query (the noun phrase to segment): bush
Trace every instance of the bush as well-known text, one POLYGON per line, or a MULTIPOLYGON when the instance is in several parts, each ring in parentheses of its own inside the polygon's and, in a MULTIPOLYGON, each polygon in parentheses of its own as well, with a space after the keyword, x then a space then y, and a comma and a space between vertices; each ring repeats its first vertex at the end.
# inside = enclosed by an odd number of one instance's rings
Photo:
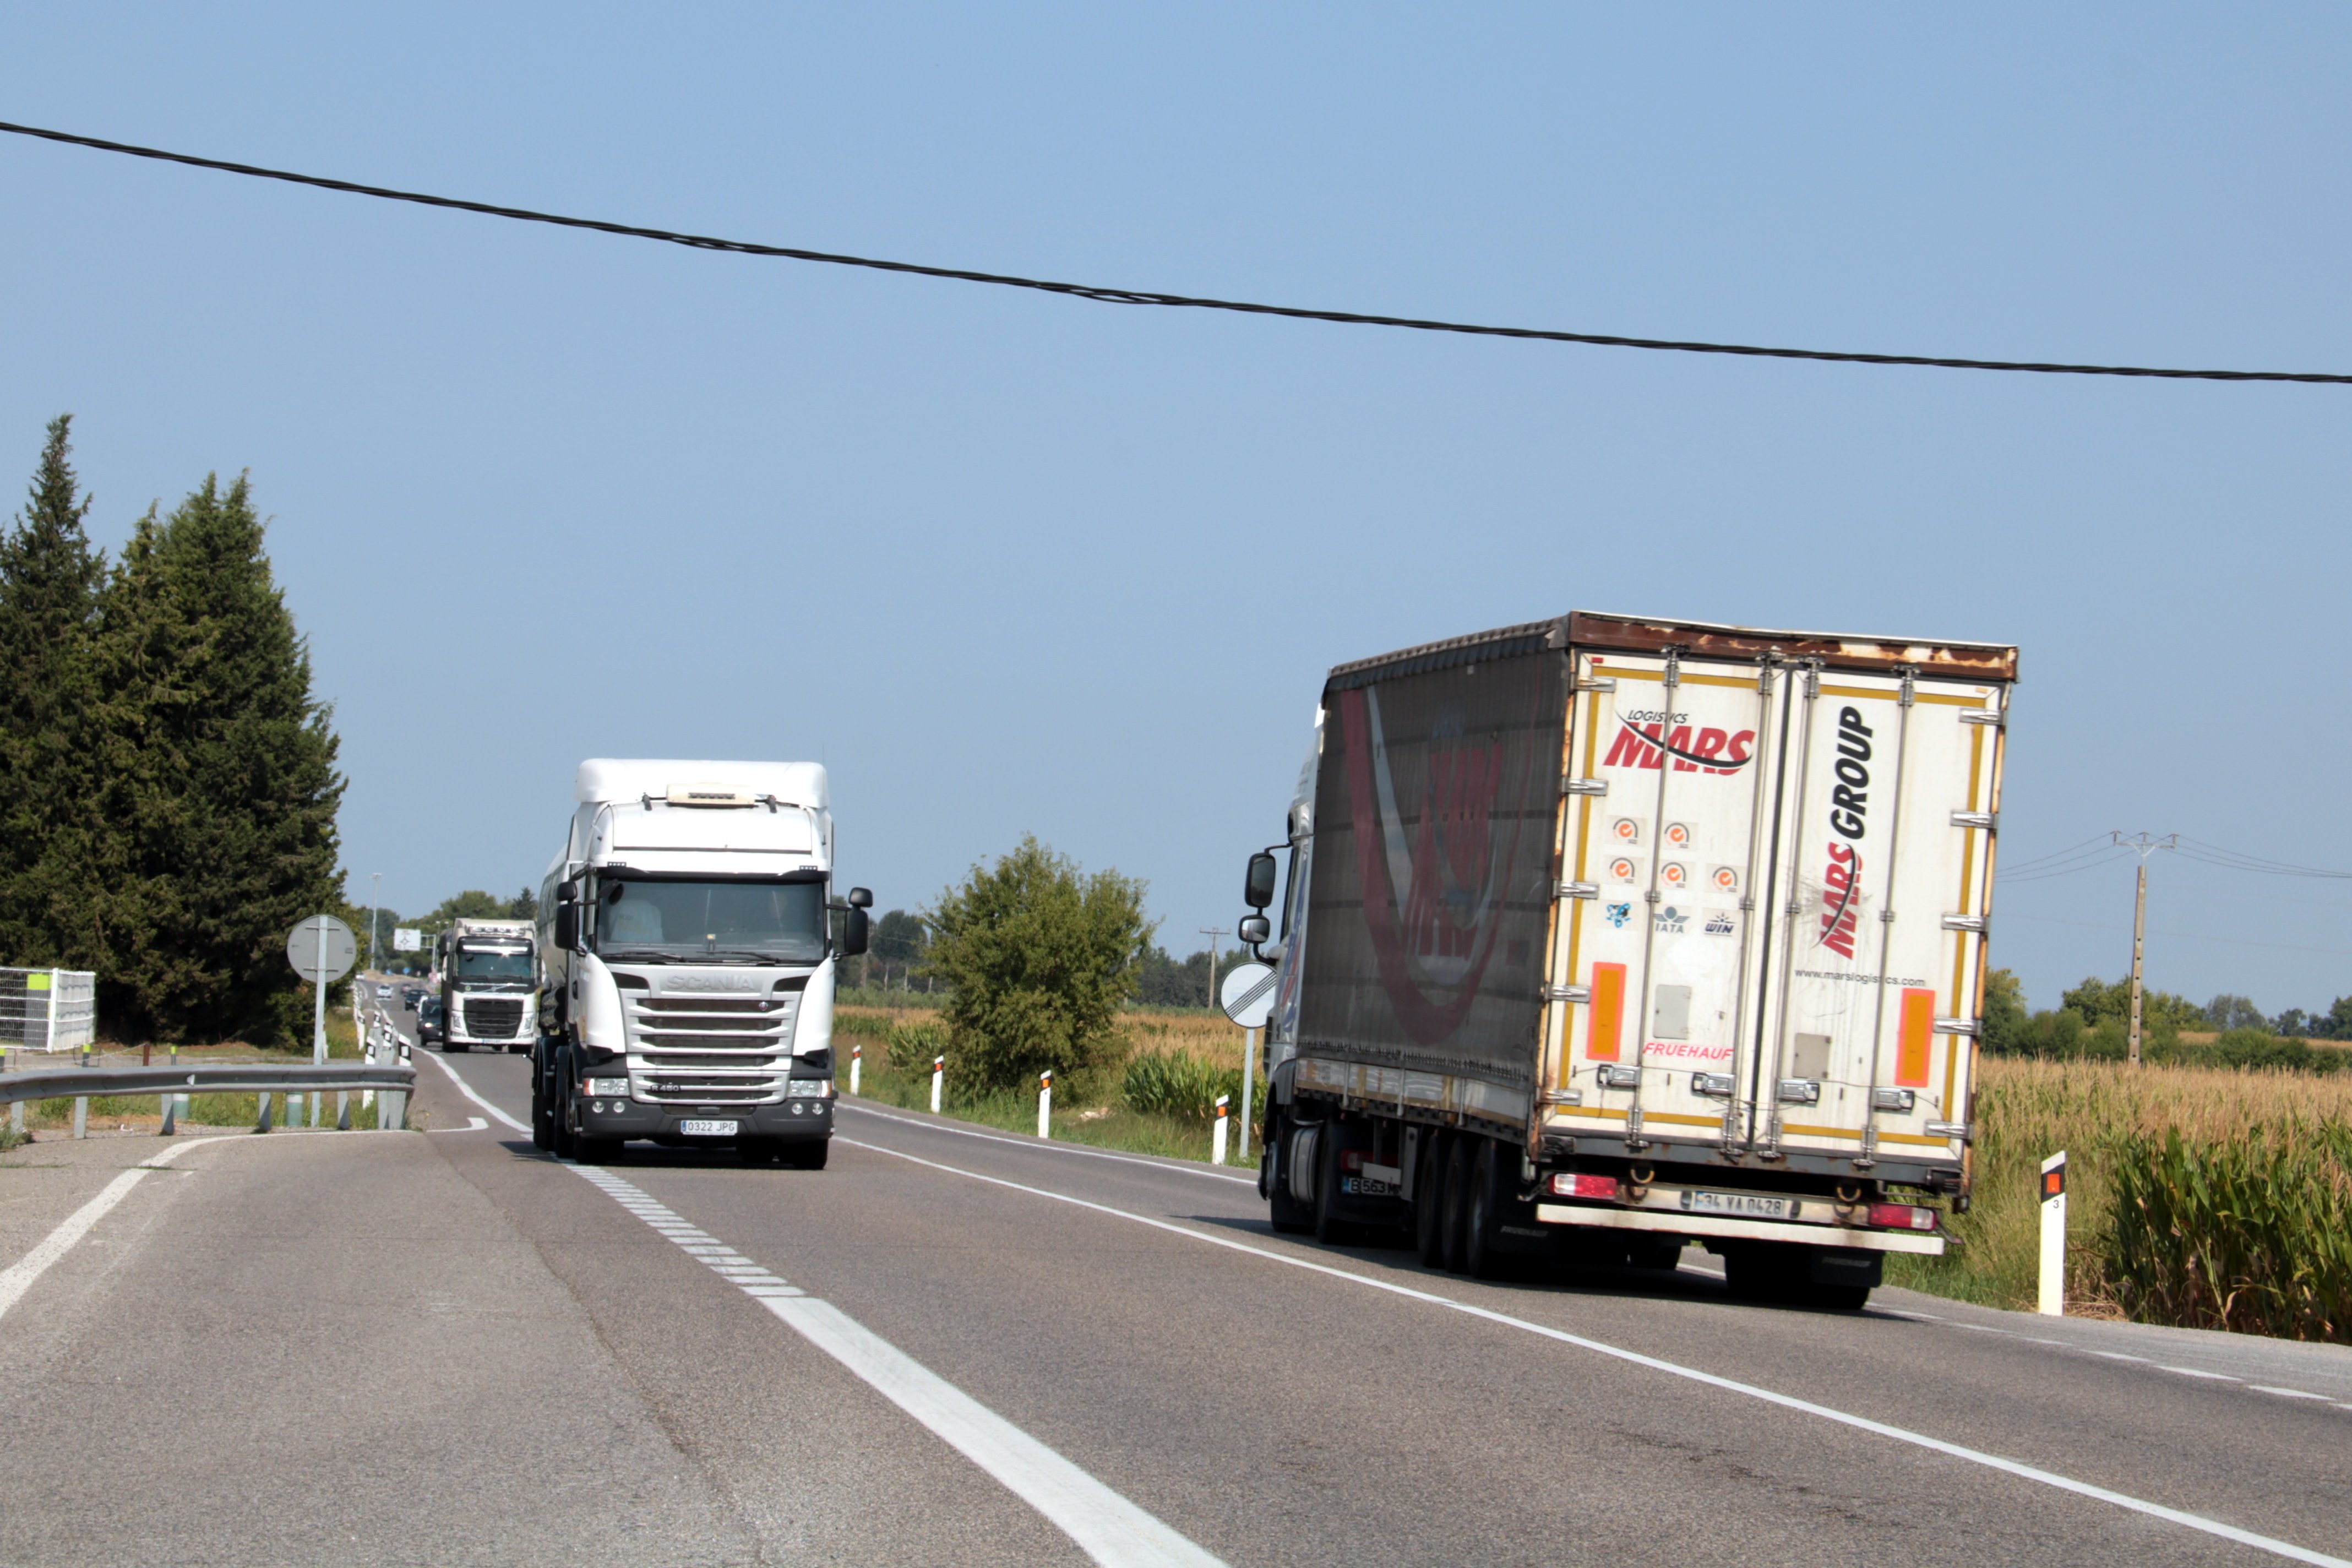
POLYGON ((975 866, 961 886, 945 891, 926 921, 933 933, 927 966, 950 992, 944 1014, 959 1071, 967 1082, 984 1090, 1026 1087, 1045 1068, 1064 1079, 1112 1061, 1124 1046, 1114 1026, 1119 1007, 1132 992, 1136 967, 1152 931, 1141 908, 1145 884, 1110 869, 1088 875, 1031 837, 991 867, 975 866))
POLYGON ((929 1073, 936 1058, 947 1053, 949 1043, 948 1032, 937 1023, 923 1022, 887 1026, 886 1035, 886 1058, 892 1068, 902 1071, 929 1073))
POLYGON ((1140 1055, 1129 1063, 1121 1086, 1121 1097, 1129 1109, 1141 1112, 1203 1120, 1213 1116, 1216 1097, 1225 1095, 1233 1114, 1238 1115, 1242 1076, 1240 1069, 1218 1068, 1188 1053, 1140 1055))
POLYGON ((2347 1064, 2347 1052, 2329 1047, 2314 1048, 2304 1039, 2279 1037, 2264 1027, 2241 1026, 2226 1030, 2209 1043, 2174 1045, 2153 1058, 2181 1065, 2248 1070, 2267 1068, 2322 1073, 2342 1070, 2347 1064))

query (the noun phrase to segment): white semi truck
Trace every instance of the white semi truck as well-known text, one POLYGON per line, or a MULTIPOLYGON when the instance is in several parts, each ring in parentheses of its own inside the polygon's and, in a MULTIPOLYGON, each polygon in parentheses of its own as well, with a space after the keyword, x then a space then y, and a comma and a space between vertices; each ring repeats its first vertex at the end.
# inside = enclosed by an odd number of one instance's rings
POLYGON ((676 1146, 732 1146, 743 1158, 823 1169, 833 1128, 835 1089, 831 1040, 836 960, 866 951, 871 895, 862 888, 833 899, 834 833, 825 770, 816 763, 593 759, 580 763, 565 843, 545 874, 537 937, 545 984, 531 1077, 534 1139, 543 1148, 592 1162, 614 1158, 629 1139, 676 1146))
POLYGON ((535 928, 530 921, 457 918, 444 936, 439 986, 444 1014, 444 1051, 468 1051, 477 1047, 520 1053, 530 1047, 540 1010, 535 958, 535 928))
MULTIPOLYGON (((1486 1275, 1515 1253, 1556 1252, 1594 1262, 1670 1268, 1688 1242, 1718 1252, 1736 1293, 1834 1307, 1861 1306, 1891 1253, 1941 1254, 1944 1213, 1969 1203, 1975 1051, 1982 1011, 2005 722, 2018 651, 1999 645, 1776 631, 1580 613, 1344 664, 1329 672, 1287 828, 1261 1184, 1278 1229, 1406 1228, 1430 1265, 1486 1275)), ((1249 863, 1244 941, 1266 943, 1281 867, 1273 850, 1249 863)))

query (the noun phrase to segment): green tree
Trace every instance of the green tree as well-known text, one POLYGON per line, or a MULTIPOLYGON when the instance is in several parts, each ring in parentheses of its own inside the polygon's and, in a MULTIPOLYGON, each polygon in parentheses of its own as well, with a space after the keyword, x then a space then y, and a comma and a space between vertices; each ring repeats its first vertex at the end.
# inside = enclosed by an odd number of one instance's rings
POLYGON ((1998 1055, 2018 1054, 2031 1048, 2026 1039, 2029 1019, 2021 981, 2006 968, 1990 970, 1986 976, 1982 1042, 1987 1052, 1998 1055))
POLYGON ((969 1081, 992 1089, 1026 1085, 1044 1068, 1066 1076, 1108 1062, 1117 1050, 1116 1014, 1132 990, 1136 968, 1154 928, 1142 910, 1145 883, 1108 869, 1089 875, 1030 836, 992 867, 975 866, 961 885, 946 890, 925 918, 932 934, 928 965, 950 990, 945 1012, 954 1064, 969 1081))
POLYGON ((49 424, 26 506, 0 543, 0 963, 21 966, 57 964, 112 973, 97 906, 110 835, 100 800, 100 692, 93 644, 106 563, 89 543, 83 522, 91 504, 70 465, 70 415, 60 415, 49 424))
POLYGON ((883 987, 891 986, 894 975, 902 987, 923 960, 928 943, 928 934, 920 918, 904 910, 893 910, 883 914, 874 924, 868 957, 872 964, 880 966, 883 987))
POLYGON ((150 507, 103 594, 98 646, 107 726, 108 811, 119 839, 101 907, 115 967, 100 1001, 131 1027, 158 1039, 281 1039, 306 1027, 306 996, 282 954, 286 933, 305 915, 341 908, 335 815, 343 789, 329 709, 313 698, 309 652, 275 584, 247 477, 223 489, 212 475, 163 521, 150 507))
POLYGON ((2242 1028, 2268 1029, 2269 1021, 2248 997, 2229 994, 2216 995, 2203 1009, 2205 1024, 2218 1032, 2242 1028))

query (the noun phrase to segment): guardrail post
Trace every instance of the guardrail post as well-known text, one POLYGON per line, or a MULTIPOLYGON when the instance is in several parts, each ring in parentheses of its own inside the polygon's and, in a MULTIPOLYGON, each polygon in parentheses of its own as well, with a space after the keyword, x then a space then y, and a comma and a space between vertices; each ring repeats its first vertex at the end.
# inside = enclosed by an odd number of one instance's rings
POLYGON ((269 1091, 265 1090, 257 1093, 258 1111, 256 1131, 265 1133, 272 1131, 272 1097, 269 1091))
POLYGON ((167 1092, 160 1096, 160 1119, 159 1136, 173 1137, 175 1132, 175 1111, 178 1096, 167 1092))
POLYGON ((347 1091, 338 1091, 337 1098, 338 1109, 337 1130, 348 1131, 352 1127, 349 1101, 349 1095, 347 1091))
POLYGON ((74 1102, 72 1137, 78 1140, 87 1138, 87 1113, 89 1101, 87 1097, 76 1097, 74 1102))

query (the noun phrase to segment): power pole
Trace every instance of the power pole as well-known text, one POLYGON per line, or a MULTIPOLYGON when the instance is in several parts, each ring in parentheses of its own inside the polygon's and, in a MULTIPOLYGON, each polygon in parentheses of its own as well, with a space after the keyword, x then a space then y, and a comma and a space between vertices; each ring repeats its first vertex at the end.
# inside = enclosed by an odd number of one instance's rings
POLYGON ((382 872, 372 874, 372 899, 369 922, 368 969, 373 971, 376 965, 377 927, 379 923, 380 890, 382 872))
POLYGON ((2147 856, 2158 849, 2177 847, 2178 834, 2155 838, 2144 832, 2135 839, 2126 837, 2118 830, 2111 835, 2118 847, 2133 848, 2139 856, 2137 888, 2130 982, 2130 1009, 2127 1052, 2129 1064, 2137 1068, 2142 1063, 2143 964, 2147 856))
POLYGON ((1217 1005, 1216 973, 1218 958, 1218 939, 1232 933, 1227 928, 1196 928, 1210 939, 1209 954, 1209 983, 1207 1005, 1213 1010, 1217 1005))

